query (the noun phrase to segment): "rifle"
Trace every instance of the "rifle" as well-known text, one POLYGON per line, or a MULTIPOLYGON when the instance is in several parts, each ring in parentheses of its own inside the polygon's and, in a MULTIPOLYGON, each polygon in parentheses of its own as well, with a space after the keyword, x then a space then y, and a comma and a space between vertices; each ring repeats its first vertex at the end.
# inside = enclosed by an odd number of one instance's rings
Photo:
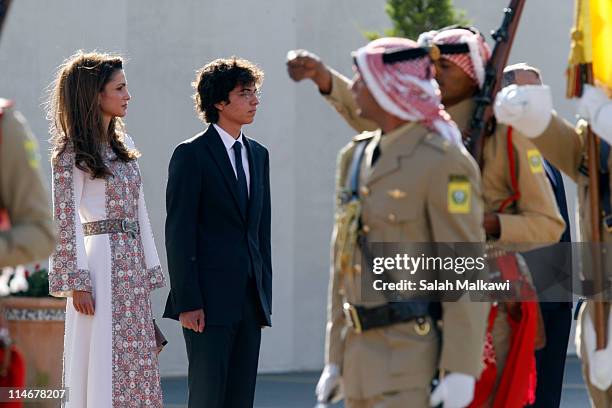
POLYGON ((496 31, 492 32, 492 36, 495 41, 495 45, 490 59, 486 66, 484 83, 480 91, 474 100, 476 104, 469 127, 465 132, 464 142, 468 150, 477 161, 482 169, 482 151, 485 138, 493 133, 496 127, 492 105, 495 96, 500 89, 503 70, 507 63, 514 39, 526 0, 511 0, 509 6, 504 9, 504 17, 501 25, 496 31))

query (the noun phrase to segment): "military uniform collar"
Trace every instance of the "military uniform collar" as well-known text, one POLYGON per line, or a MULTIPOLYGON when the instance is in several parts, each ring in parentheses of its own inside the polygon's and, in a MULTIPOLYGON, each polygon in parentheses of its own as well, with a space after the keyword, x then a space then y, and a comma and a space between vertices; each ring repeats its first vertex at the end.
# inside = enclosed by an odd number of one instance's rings
POLYGON ((403 125, 384 135, 380 129, 376 131, 377 135, 376 138, 382 138, 381 143, 381 157, 373 168, 367 182, 369 184, 374 182, 385 175, 397 170, 400 166, 400 157, 405 156, 410 156, 418 145, 430 131, 417 123, 412 122, 403 125))
POLYGON ((415 147, 419 144, 422 139, 429 131, 417 123, 415 122, 409 122, 397 128, 386 134, 384 134, 379 129, 381 140, 381 154, 393 154, 391 150, 396 151, 401 155, 407 155, 411 154, 415 147), (392 145, 394 145, 393 150, 388 147, 392 145), (400 146, 402 147, 400 149, 396 148, 400 146))
POLYGON ((446 109, 446 110, 462 132, 468 128, 475 106, 473 98, 468 98, 451 107, 446 109))
POLYGON ((396 128, 390 132, 386 134, 382 134, 382 130, 378 130, 382 136, 389 141, 393 141, 394 140, 399 136, 407 133, 418 124, 414 122, 408 122, 396 128))

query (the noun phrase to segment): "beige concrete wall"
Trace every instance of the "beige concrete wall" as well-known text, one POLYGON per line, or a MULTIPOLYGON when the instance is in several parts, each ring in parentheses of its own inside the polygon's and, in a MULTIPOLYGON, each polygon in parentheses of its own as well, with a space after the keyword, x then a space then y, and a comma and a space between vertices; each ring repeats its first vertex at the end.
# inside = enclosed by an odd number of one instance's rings
MULTIPOLYGON (((328 245, 331 230, 333 181, 336 153, 353 133, 322 100, 310 84, 293 84, 285 74, 284 59, 287 50, 298 47, 311 49, 346 75, 351 73, 349 52, 364 43, 361 31, 389 26, 383 0, 176 0, 168 2, 140 0, 109 0, 102 2, 90 0, 21 0, 14 3, 0 46, 0 95, 14 99, 28 118, 44 150, 48 149, 47 125, 41 104, 56 67, 77 49, 116 51, 128 57, 126 71, 132 99, 127 120, 128 129, 143 154, 140 164, 144 174, 145 193, 160 256, 165 266, 163 225, 165 214, 164 196, 168 161, 175 145, 204 128, 193 113, 190 84, 197 68, 214 58, 238 55, 258 63, 265 71, 264 96, 255 123, 245 129, 245 133, 267 145, 271 153, 274 275, 273 328, 264 330, 260 366, 261 371, 316 369, 322 366, 329 254, 328 245)), ((568 47, 568 35, 571 18, 571 2, 541 0, 528 3, 512 61, 525 60, 543 69, 545 78, 553 87, 561 113, 570 119, 573 107, 562 99, 563 73, 568 47)), ((186 374, 186 357, 181 333, 176 322, 164 320, 160 324, 171 342, 161 356, 162 375, 186 374)), ((465 8, 483 30, 495 28, 501 20, 500 10, 508 2, 497 0, 456 0, 457 5, 465 8)), ((153 297, 155 315, 160 318, 167 292, 161 289, 153 297)))

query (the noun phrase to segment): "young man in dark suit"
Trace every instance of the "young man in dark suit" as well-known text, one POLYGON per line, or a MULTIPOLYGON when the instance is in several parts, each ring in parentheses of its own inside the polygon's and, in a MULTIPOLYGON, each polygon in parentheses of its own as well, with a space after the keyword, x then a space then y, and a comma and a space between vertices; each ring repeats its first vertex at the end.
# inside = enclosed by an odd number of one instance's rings
POLYGON ((258 89, 263 79, 263 72, 249 61, 237 58, 215 60, 200 69, 194 82, 196 111, 204 121, 210 124, 207 129, 177 146, 170 161, 166 198, 167 214, 165 234, 171 289, 163 316, 181 321, 189 361, 188 378, 190 408, 252 408, 253 403, 262 326, 270 326, 272 284, 270 230, 271 218, 269 176, 269 156, 267 148, 242 134, 242 126, 252 123, 259 103, 258 89))

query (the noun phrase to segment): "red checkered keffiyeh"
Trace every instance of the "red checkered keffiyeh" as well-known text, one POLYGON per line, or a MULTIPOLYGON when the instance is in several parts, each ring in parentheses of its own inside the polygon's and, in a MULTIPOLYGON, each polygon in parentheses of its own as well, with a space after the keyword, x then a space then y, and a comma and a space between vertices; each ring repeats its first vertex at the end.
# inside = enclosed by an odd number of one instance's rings
POLYGON ((432 65, 429 57, 425 52, 423 56, 387 64, 383 59, 384 54, 391 51, 409 50, 419 48, 416 42, 408 39, 391 37, 378 39, 359 49, 354 54, 355 62, 366 85, 376 101, 385 111, 401 119, 412 122, 418 122, 452 142, 462 146, 460 132, 442 105, 438 84, 433 78, 432 65))
POLYGON ((441 57, 454 63, 458 66, 481 87, 484 83, 485 71, 485 67, 491 56, 491 49, 480 34, 464 28, 456 28, 438 31, 432 31, 421 34, 418 39, 419 44, 427 44, 432 43, 438 45, 463 44, 467 44, 469 49, 469 53, 458 53, 448 54, 442 53, 441 57))

